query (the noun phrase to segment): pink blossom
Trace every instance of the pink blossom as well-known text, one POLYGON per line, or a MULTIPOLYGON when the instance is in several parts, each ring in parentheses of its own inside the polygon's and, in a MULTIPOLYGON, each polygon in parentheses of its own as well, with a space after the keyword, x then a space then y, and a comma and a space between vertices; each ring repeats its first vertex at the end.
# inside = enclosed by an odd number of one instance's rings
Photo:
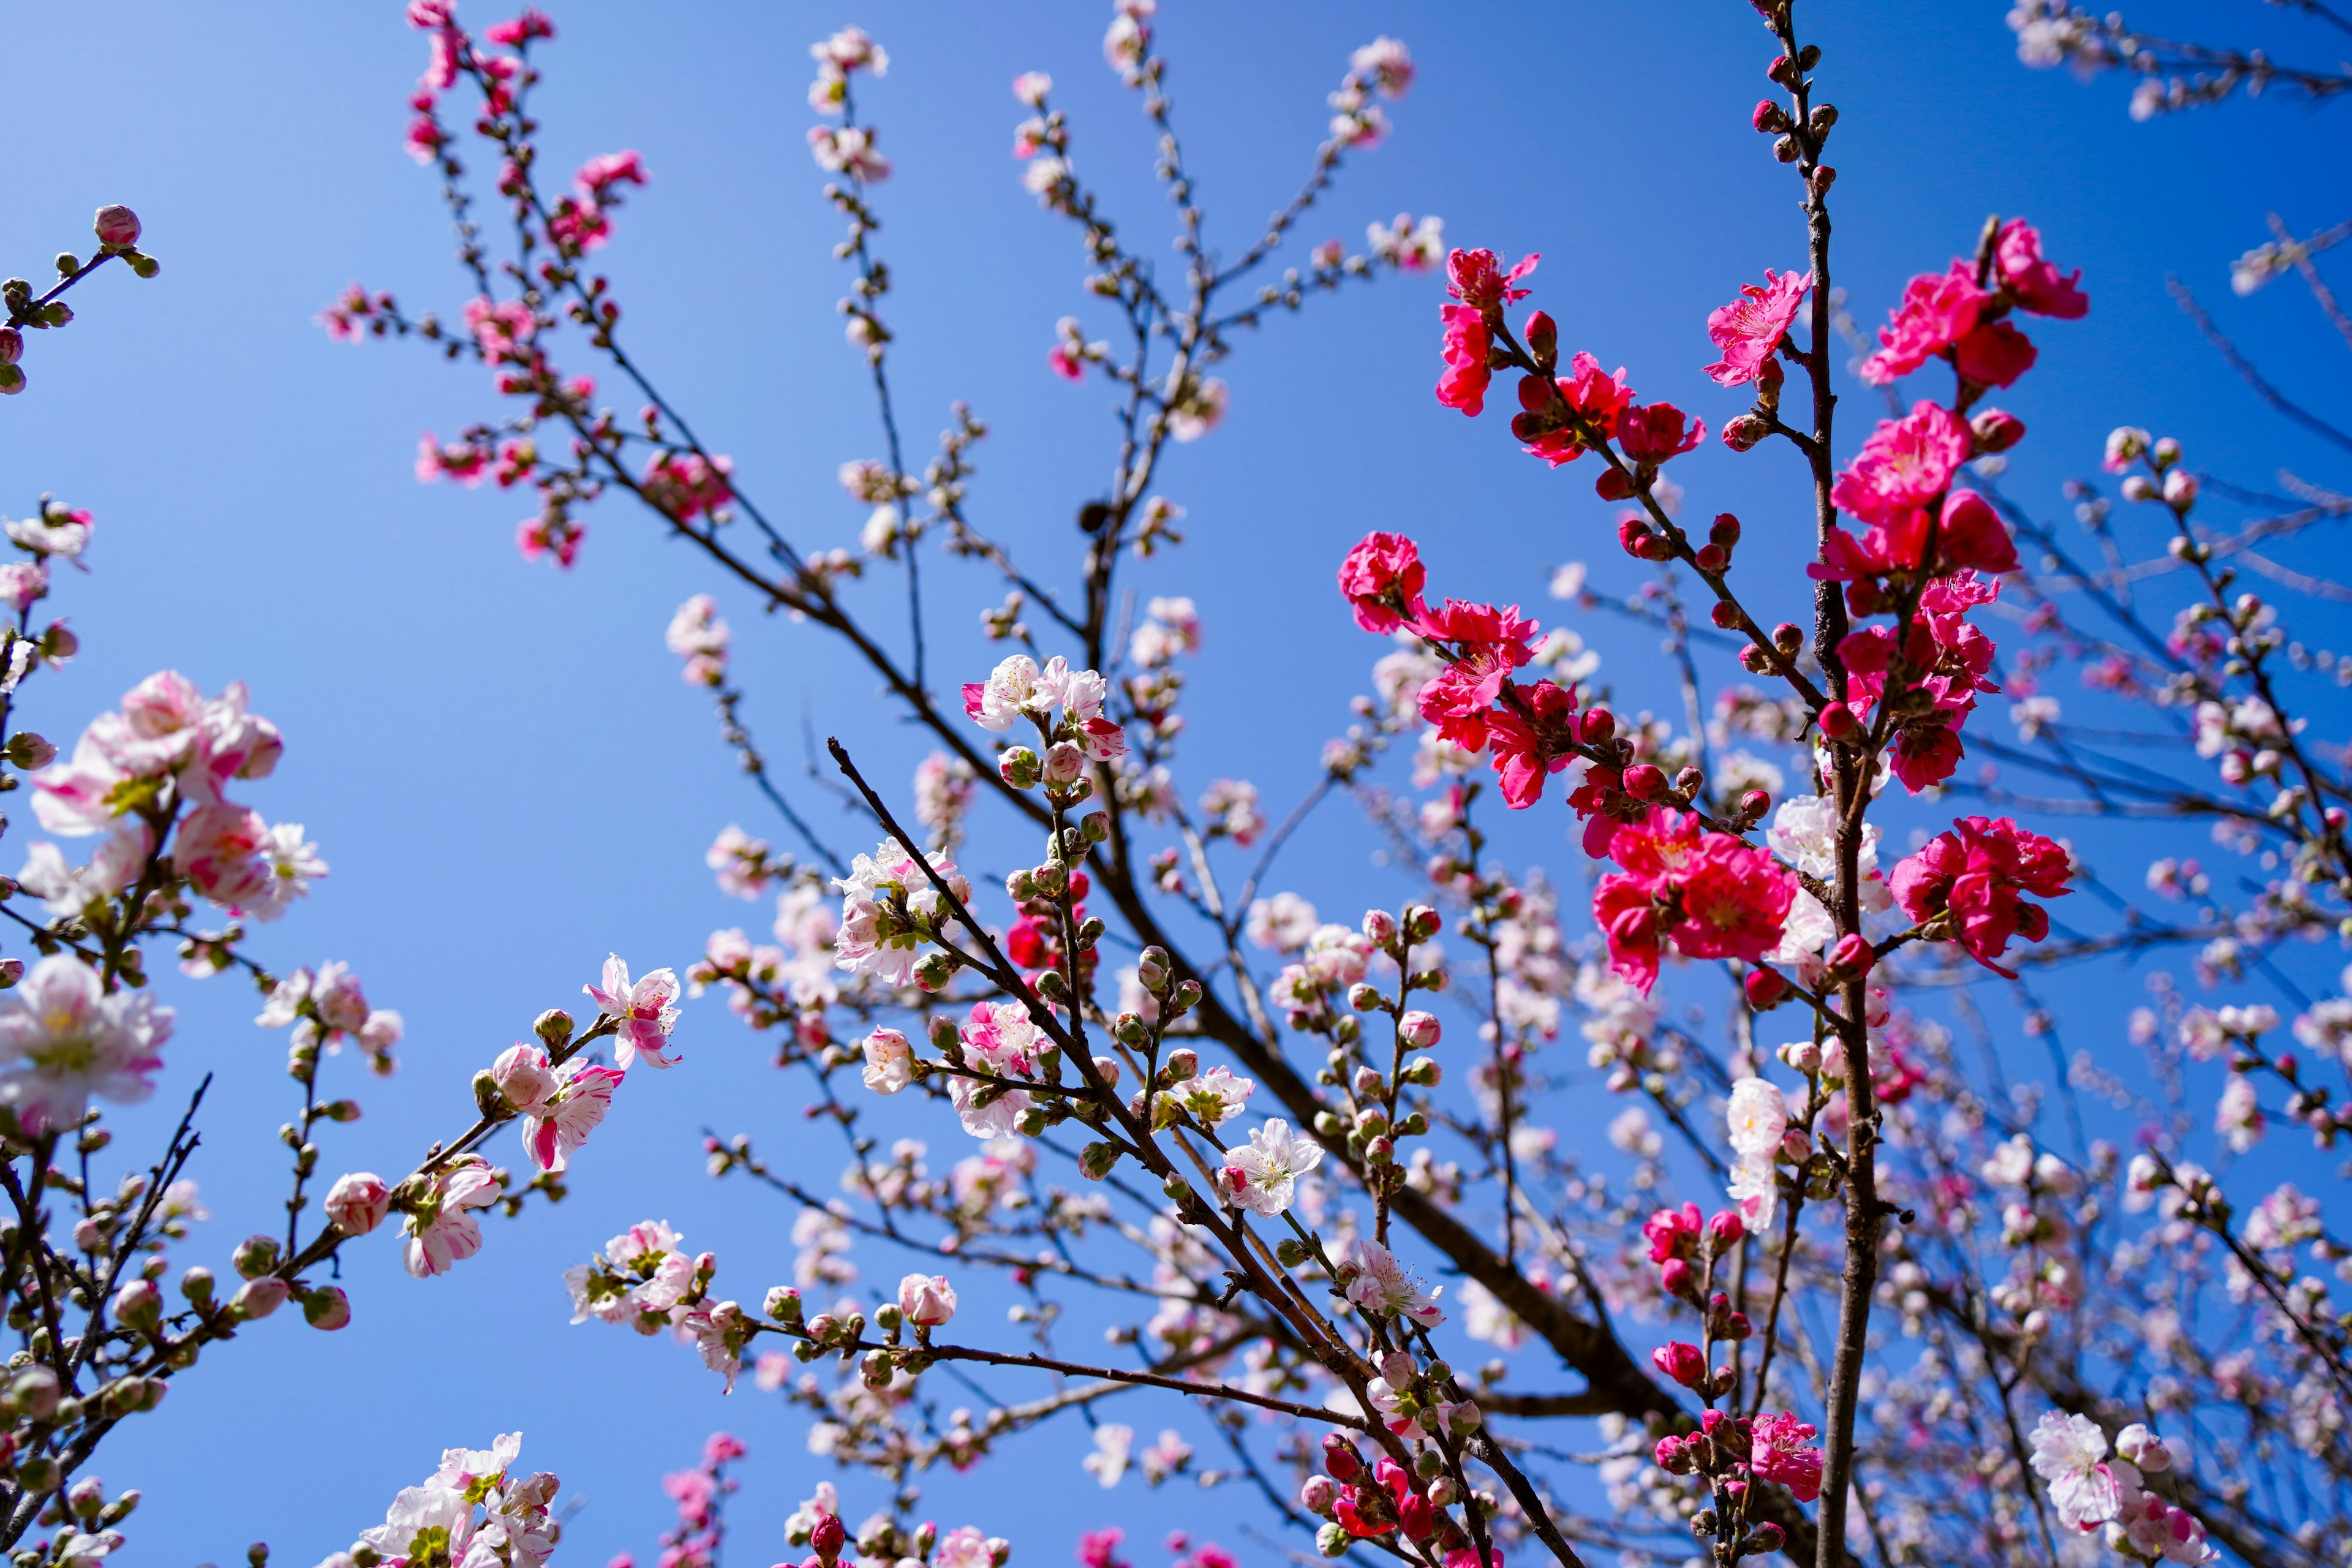
POLYGON ((1777 273, 1767 268, 1765 285, 1742 284, 1738 299, 1712 311, 1707 321, 1708 336, 1724 357, 1704 369, 1718 384, 1731 386, 1765 380, 1774 355, 1786 336, 1812 279, 1811 273, 1777 273))
POLYGON ((1901 421, 1882 420, 1853 463, 1837 478, 1832 499, 1838 507, 1867 523, 1891 523, 1903 513, 1922 508, 1944 493, 1955 473, 1972 453, 1972 436, 1967 425, 1946 408, 1923 400, 1901 421))
POLYGON ((1670 931, 1676 948, 1690 957, 1757 960, 1778 945, 1798 883, 1768 852, 1744 844, 1727 834, 1707 834, 1674 879, 1681 893, 1682 918, 1670 931))
POLYGON ((1357 625, 1366 631, 1382 635, 1395 631, 1403 620, 1418 620, 1425 613, 1421 595, 1426 574, 1414 542, 1402 534, 1377 531, 1369 534, 1350 550, 1339 571, 1339 586, 1351 605, 1357 625))
POLYGON ((1801 1502, 1812 1502, 1819 1498, 1823 1463, 1822 1452, 1811 1445, 1817 1429, 1788 1412, 1757 1415, 1752 1425, 1750 1469, 1757 1477, 1786 1486, 1801 1502))
POLYGON ((73 955, 59 952, 37 961, 15 987, 0 996, 0 1104, 12 1109, 28 1131, 71 1128, 82 1117, 92 1096, 123 1105, 142 1102, 152 1093, 152 1074, 163 1066, 159 1051, 173 1033, 173 1009, 157 1005, 146 992, 125 989, 108 994, 96 970, 73 955))
POLYGON ((1540 375, 1523 376, 1517 390, 1523 412, 1513 419, 1512 429, 1528 454, 1545 458, 1555 468, 1575 459, 1586 449, 1586 441, 1613 437, 1633 396, 1622 368, 1605 374, 1591 354, 1579 351, 1570 361, 1570 374, 1547 383, 1540 375))
POLYGON ((1531 717, 1527 717, 1509 705, 1499 707, 1486 717, 1486 738, 1492 748, 1491 759, 1507 805, 1514 809, 1527 809, 1540 798, 1548 775, 1566 768, 1574 756, 1566 738, 1575 717, 1575 693, 1547 680, 1528 686, 1513 685, 1531 717))
POLYGON ((1041 71, 1025 72, 1015 78, 1013 86, 1013 94, 1020 102, 1031 108, 1041 108, 1052 87, 1052 79, 1048 74, 1041 71))
POLYGON ((225 801, 198 808, 181 822, 173 851, 173 865, 200 895, 226 908, 239 908, 262 900, 270 889, 274 872, 264 853, 276 844, 269 825, 257 813, 225 801))
POLYGON ((2000 229, 1995 258, 1999 271, 2021 310, 2061 319, 2080 319, 2088 312, 2088 298, 2078 287, 2081 270, 2063 276, 2042 256, 2039 232, 2021 219, 2012 219, 2000 229))
POLYGON ((574 184, 583 196, 601 201, 606 199, 616 184, 628 184, 642 187, 647 181, 640 154, 632 149, 592 157, 575 173, 574 184))
POLYGON ((714 517, 734 498, 730 484, 731 460, 723 456, 707 458, 696 451, 660 453, 649 463, 639 482, 647 503, 682 522, 705 514, 714 517))
POLYGON ((477 1155, 465 1155, 432 1173, 423 1194, 412 1202, 404 1216, 404 1265, 411 1275, 424 1279, 446 1272, 453 1263, 475 1256, 482 1242, 478 1223, 468 1211, 498 1202, 502 1186, 486 1162, 477 1155))
POLYGON ((1907 285, 1903 300, 1877 335, 1881 347, 1864 361, 1858 374, 1869 384, 1882 386, 1916 369, 1928 359, 1953 346, 1976 325, 1990 297, 1976 284, 1971 264, 1957 259, 1945 273, 1916 275, 1907 285))
POLYGON ((1492 332, 1482 311, 1465 304, 1450 304, 1441 307, 1442 332, 1441 353, 1445 364, 1434 391, 1439 402, 1474 417, 1482 412, 1492 373, 1488 361, 1492 332))
POLYGON ((1994 962, 2016 937, 2037 942, 2048 933, 2046 911, 2018 896, 2026 892, 2047 898, 2065 895, 2071 872, 2070 858, 2064 847, 2007 819, 1975 816, 1956 819, 1953 827, 1897 865, 1889 880, 1897 901, 1916 922, 1948 912, 1952 916, 1956 940, 1982 964, 2011 979, 2015 973, 1994 962))
POLYGON ((1532 290, 1517 286, 1520 279, 1532 273, 1539 263, 1539 255, 1530 254, 1506 270, 1493 251, 1454 249, 1447 258, 1448 294, 1482 313, 1498 314, 1503 306, 1526 299, 1532 290))
POLYGON ((667 1068, 680 1058, 667 1052, 668 1038, 676 1025, 678 982, 670 968, 657 969, 632 984, 627 963, 613 954, 604 966, 601 987, 593 984, 583 988, 598 1005, 603 1016, 618 1020, 615 1056, 624 1070, 642 1057, 651 1067, 667 1068))
POLYGON ((1618 438, 1625 455, 1638 463, 1658 464, 1694 449, 1705 439, 1706 426, 1703 420, 1690 419, 1686 427, 1685 413, 1670 404, 1662 402, 1626 407, 1619 423, 1618 438))
POLYGON ((920 1328, 940 1327, 952 1319, 957 1308, 956 1293, 944 1276, 929 1276, 916 1273, 906 1276, 900 1282, 898 1292, 898 1305, 908 1321, 920 1328))
POLYGON ((509 1106, 525 1120, 522 1138, 527 1152, 537 1168, 556 1174, 565 1171, 570 1156, 608 1114, 613 1093, 624 1079, 622 1070, 574 1061, 552 1068, 543 1048, 520 1042, 500 1056, 489 1070, 509 1106))
POLYGON ((2039 353, 2023 333, 2005 321, 1990 321, 1978 326, 1958 342, 1955 350, 1955 365, 1961 378, 1982 387, 2009 387, 2034 365, 2039 353))
POLYGON ((503 47, 518 47, 534 38, 552 39, 555 36, 555 29, 550 18, 536 8, 526 6, 520 16, 510 20, 493 24, 484 29, 483 36, 487 42, 503 47))
POLYGON ((1708 1375, 1706 1361, 1698 1346, 1685 1342, 1671 1342, 1653 1351, 1651 1359, 1654 1367, 1670 1380, 1689 1388, 1697 1389, 1706 1382, 1708 1375))

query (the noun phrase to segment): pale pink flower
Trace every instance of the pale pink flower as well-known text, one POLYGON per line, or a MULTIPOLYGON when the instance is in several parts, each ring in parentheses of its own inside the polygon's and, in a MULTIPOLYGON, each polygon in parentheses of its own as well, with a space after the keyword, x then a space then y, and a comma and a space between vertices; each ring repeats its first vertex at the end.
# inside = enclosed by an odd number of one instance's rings
POLYGON ((16 986, 0 996, 0 1104, 12 1108, 28 1131, 67 1127, 79 1121, 93 1096, 120 1104, 139 1103, 153 1091, 150 1075, 163 1065, 158 1049, 170 1037, 175 1014, 142 991, 122 990, 108 995, 98 973, 75 956, 60 953, 38 960, 16 986))
POLYGON ((898 1305, 908 1321, 922 1328, 940 1327, 952 1319, 957 1309, 957 1294, 945 1277, 909 1273, 900 1281, 898 1293, 898 1305))
POLYGON ((1267 1218, 1286 1212, 1294 1201, 1297 1179, 1319 1165, 1325 1151, 1314 1141, 1295 1135, 1289 1124, 1281 1119, 1271 1119, 1250 1134, 1248 1142, 1227 1151, 1216 1183, 1225 1201, 1267 1218))
POLYGON ((521 1137, 530 1159, 541 1170, 559 1174, 567 1168, 569 1157, 608 1114, 613 1093, 625 1076, 618 1069, 574 1061, 551 1068, 545 1052, 536 1046, 519 1043, 501 1054, 491 1069, 493 1079, 509 1105, 526 1120, 521 1137))
POLYGON ((1402 1317, 1423 1328, 1434 1328, 1444 1321, 1444 1313, 1433 1300, 1444 1287, 1427 1292, 1386 1247, 1360 1237, 1350 1244, 1347 1259, 1356 1272, 1347 1287, 1347 1298, 1363 1310, 1381 1315, 1402 1317))
POLYGON ((2118 1517, 2127 1498, 2140 1489, 2137 1468, 2123 1460, 2104 1461, 2109 1444, 2097 1424, 2084 1415, 2045 1411, 2032 1435, 2032 1468, 2047 1483, 2049 1494, 2063 1523, 2084 1531, 2118 1517))
POLYGON ((1013 86, 1013 94, 1020 102, 1031 108, 1041 108, 1053 85, 1051 77, 1043 71, 1029 71, 1015 78, 1013 86))
POLYGON ((615 1037, 615 1058, 623 1070, 635 1064, 641 1055, 651 1067, 667 1068, 680 1058, 667 1052, 668 1040, 677 1022, 678 983, 673 969, 655 970, 632 984, 627 963, 613 953, 603 967, 602 986, 588 984, 583 990, 599 1005, 602 1015, 620 1021, 615 1037))
POLYGON ((875 1029, 863 1042, 865 1063, 861 1077, 867 1088, 884 1096, 898 1093, 914 1082, 914 1056, 911 1045, 903 1032, 887 1027, 875 1029))
POLYGON ((198 808, 181 823, 173 850, 173 864, 200 895, 223 907, 236 909, 267 900, 273 879, 271 863, 263 855, 275 842, 269 825, 256 812, 232 804, 221 803, 198 808))
POLYGON ((453 1264, 478 1253, 482 1241, 479 1225, 469 1211, 497 1203, 503 1189, 486 1161, 476 1155, 466 1155, 431 1173, 425 1192, 404 1214, 404 1265, 412 1276, 425 1278, 446 1273, 453 1264))

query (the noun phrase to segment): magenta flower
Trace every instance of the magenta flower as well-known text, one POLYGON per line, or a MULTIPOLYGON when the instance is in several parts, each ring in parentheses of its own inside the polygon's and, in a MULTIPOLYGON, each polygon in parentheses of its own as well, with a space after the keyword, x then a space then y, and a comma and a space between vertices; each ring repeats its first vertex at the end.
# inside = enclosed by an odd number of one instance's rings
POLYGON ((2046 898, 2066 895, 2072 863, 2067 851, 2055 842, 2019 826, 2011 818, 1971 817, 1956 819, 1953 827, 1897 865, 1890 879, 1895 897, 1914 921, 1949 912, 1960 944, 1984 966, 2012 979, 2015 973, 1994 962, 2018 935, 2037 942, 2048 933, 2047 912, 2019 897, 2021 892, 2046 898))
POLYGON ((1980 324, 1960 340, 1954 351, 1955 364, 1961 377, 1982 387, 2009 387, 2033 366, 2039 353, 2022 332, 2002 321, 1980 324))
POLYGON ((1369 534, 1349 552, 1339 571, 1339 586, 1350 604, 1358 626, 1380 636, 1395 631, 1404 619, 1419 619, 1424 613, 1421 595, 1426 574, 1413 541, 1402 534, 1376 531, 1369 534))
POLYGON ((1901 513, 1926 506, 1947 489, 1954 474, 1972 453, 1972 434, 1966 424, 1941 405, 1923 400, 1901 421, 1882 420, 1856 458, 1837 479, 1832 500, 1841 509, 1868 523, 1892 522, 1901 513))
POLYGON ((1996 250, 1996 264, 2006 287, 2021 310, 2065 320, 2081 319, 2090 308, 2087 297, 2079 288, 2080 269, 2063 277, 2042 255, 2039 232, 2021 219, 2013 219, 2001 228, 1996 250))
POLYGON ((1955 260, 1945 273, 1916 275, 1907 285, 1903 300, 1877 335, 1881 347, 1862 363, 1859 373, 1864 381, 1874 385, 1887 384, 1958 342, 1976 326, 1990 296, 1975 283, 1973 268, 1965 260, 1955 260))
POLYGON ((1789 1412, 1760 1415, 1752 1422, 1750 1469, 1757 1477, 1786 1486, 1800 1501, 1811 1502, 1819 1498, 1823 1463, 1819 1448, 1808 1446, 1816 1436, 1816 1428, 1789 1412))
POLYGON ((678 984, 672 969, 661 968, 632 984, 626 963, 610 954, 602 973, 603 986, 588 985, 583 989, 599 1006, 603 1015, 620 1021, 616 1036, 616 1060, 625 1070, 642 1055, 650 1066, 666 1068, 680 1058, 665 1051, 677 1020, 678 984))
POLYGON ((1706 332, 1723 358, 1704 369, 1719 385, 1731 386, 1760 381, 1788 332, 1804 296, 1811 289, 1811 273, 1777 273, 1767 268, 1765 285, 1742 284, 1739 298, 1710 313, 1706 332))
POLYGON ((1685 1387, 1696 1389, 1706 1381, 1707 1373, 1705 1358, 1697 1346, 1684 1342, 1673 1342, 1652 1352, 1652 1363, 1663 1375, 1685 1387))
POLYGON ((1690 419, 1675 405, 1664 401, 1625 408, 1619 424, 1618 437, 1625 456, 1640 463, 1659 464, 1695 448, 1706 436, 1704 420, 1690 419))

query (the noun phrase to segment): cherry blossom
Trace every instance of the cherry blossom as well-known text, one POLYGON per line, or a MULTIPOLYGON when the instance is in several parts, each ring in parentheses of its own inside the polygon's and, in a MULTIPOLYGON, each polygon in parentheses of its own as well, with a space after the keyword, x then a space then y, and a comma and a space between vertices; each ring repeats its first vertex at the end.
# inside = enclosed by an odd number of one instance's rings
POLYGON ((411 1275, 424 1279, 446 1272, 454 1263, 470 1258, 479 1251, 483 1240, 478 1221, 469 1211, 492 1205, 500 1198, 503 1186, 486 1161, 467 1153, 438 1168, 425 1180, 422 1190, 404 1203, 404 1265, 411 1275))
POLYGON ((1314 1140, 1296 1136, 1287 1121, 1272 1118, 1250 1133, 1247 1142, 1228 1150, 1217 1175, 1218 1193, 1228 1202, 1262 1216, 1274 1217, 1288 1211, 1295 1199, 1297 1179, 1319 1166, 1325 1152, 1314 1140))
POLYGON ((78 957, 60 952, 37 961, 15 988, 0 995, 0 1099, 32 1133, 71 1126, 85 1113, 92 1096, 122 1105, 142 1102, 153 1092, 152 1074, 163 1066, 159 1049, 170 1037, 175 1013, 141 991, 107 992, 99 973, 78 957))
POLYGON ((1388 1248, 1360 1237, 1349 1245, 1344 1268, 1351 1274, 1345 1286, 1349 1300, 1362 1310, 1383 1316, 1402 1317, 1423 1328, 1434 1328, 1444 1321, 1444 1313, 1433 1301, 1444 1287, 1426 1291, 1388 1248))
POLYGON ((1742 284, 1739 298, 1709 314, 1706 332, 1723 357, 1704 371, 1720 385, 1733 386, 1764 380, 1772 374, 1773 356, 1785 339, 1803 298, 1811 289, 1811 273, 1776 272, 1767 268, 1764 285, 1742 284))

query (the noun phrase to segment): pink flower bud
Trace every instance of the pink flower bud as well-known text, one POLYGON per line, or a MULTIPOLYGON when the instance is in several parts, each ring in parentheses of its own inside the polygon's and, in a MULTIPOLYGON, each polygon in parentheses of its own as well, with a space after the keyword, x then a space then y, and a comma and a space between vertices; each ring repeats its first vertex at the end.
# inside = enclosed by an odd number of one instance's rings
POLYGON ((18 329, 12 327, 0 327, 0 365, 13 365, 21 358, 23 344, 22 333, 18 329))
POLYGON ((102 244, 111 247, 127 247, 135 245, 142 233, 142 226, 134 211, 123 205, 110 205, 98 209, 94 220, 94 232, 102 244))
POLYGON ((1834 973, 1843 978, 1856 978, 1867 975, 1874 965, 1875 954, 1871 943, 1859 933, 1847 933, 1839 939, 1830 953, 1830 967, 1834 973))
POLYGON ((1309 1477, 1302 1487, 1300 1500, 1303 1507, 1309 1512, 1328 1516, 1335 1506, 1337 1495, 1337 1484, 1328 1475, 1315 1475, 1309 1477))
POLYGON ((328 1286, 312 1290, 302 1301, 304 1316, 310 1325, 321 1331, 333 1331, 348 1325, 352 1316, 346 1292, 339 1287, 328 1286))
POLYGON ((325 1212, 337 1227, 348 1237, 364 1236, 381 1225, 389 1213, 390 1190, 383 1179, 371 1172, 346 1173, 332 1185, 324 1202, 325 1212))
POLYGON ((273 1276, 247 1280, 228 1303, 231 1310, 247 1319, 257 1320, 268 1316, 286 1301, 290 1292, 289 1282, 273 1276))
POLYGON ((819 1558, 829 1564, 838 1556, 846 1542, 845 1529, 836 1515, 826 1513, 820 1518, 812 1535, 812 1545, 819 1558))
POLYGON ((1666 1259, 1660 1267, 1660 1284, 1666 1294, 1680 1299, 1685 1299, 1696 1294, 1696 1285, 1690 1265, 1681 1258, 1674 1257, 1666 1259))
POLYGON ((112 1313, 116 1321, 129 1327, 143 1330, 152 1329, 160 1321, 163 1295, 153 1281, 142 1278, 132 1279, 119 1289, 112 1303, 112 1313))
POLYGON ((1742 414, 1726 422, 1721 432, 1722 442, 1734 452, 1745 452, 1752 449, 1770 434, 1770 426, 1764 418, 1752 414, 1742 414))
POLYGON ((1394 939, 1398 929, 1395 919, 1384 910, 1367 910, 1362 922, 1362 932, 1366 939, 1380 946, 1384 946, 1394 939))
POLYGON ((1062 742, 1052 745, 1045 754, 1043 778, 1049 787, 1062 788, 1076 783, 1082 773, 1085 763, 1085 755, 1082 750, 1073 742, 1062 742))
POLYGON ((1675 1475, 1691 1474, 1692 1465, 1688 1450, 1689 1439, 1678 1435, 1670 1435, 1658 1440, 1654 1448, 1654 1457, 1659 1467, 1675 1475))
POLYGON ((1405 1012, 1398 1023, 1399 1037, 1408 1047, 1418 1050, 1431 1048, 1439 1042, 1442 1031, 1441 1022, 1433 1015, 1420 1009, 1405 1012))
POLYGON ((1707 1381, 1707 1371, 1704 1357, 1697 1346, 1681 1342, 1672 1342, 1652 1352, 1652 1361, 1659 1372, 1675 1383, 1696 1390, 1707 1381))
POLYGON ((1841 739, 1853 734, 1858 727, 1858 718, 1848 705, 1840 701, 1832 701, 1824 705, 1817 720, 1822 732, 1832 740, 1841 739))
POLYGON ((1668 782, 1661 770, 1649 763, 1637 763, 1625 769, 1622 777, 1622 788, 1636 799, 1654 801, 1663 797, 1668 793, 1668 782))
POLYGON ((2015 416, 1996 408, 1988 408, 1978 413, 1969 422, 1977 452, 1986 454, 2003 452, 2015 446, 2026 434, 2026 426, 2015 416))
POLYGON ((1744 1223, 1738 1210, 1727 1209, 1717 1213, 1708 1221, 1707 1231, 1709 1239, 1715 1250, 1718 1253, 1725 1251, 1740 1240, 1745 1233, 1744 1223))
POLYGON ((1351 1482, 1363 1473, 1363 1460, 1360 1453, 1348 1438, 1336 1431, 1324 1436, 1322 1446, 1326 1471, 1335 1480, 1341 1483, 1351 1482))
POLYGON ((544 1051, 538 1047, 518 1043, 501 1054, 490 1068, 491 1078, 509 1106, 519 1113, 539 1109, 556 1090, 556 1079, 544 1051))
POLYGON ((956 1293, 944 1276, 929 1276, 917 1273, 906 1276, 901 1281, 898 1291, 898 1306, 908 1321, 922 1328, 939 1327, 952 1319, 957 1306, 956 1293))

